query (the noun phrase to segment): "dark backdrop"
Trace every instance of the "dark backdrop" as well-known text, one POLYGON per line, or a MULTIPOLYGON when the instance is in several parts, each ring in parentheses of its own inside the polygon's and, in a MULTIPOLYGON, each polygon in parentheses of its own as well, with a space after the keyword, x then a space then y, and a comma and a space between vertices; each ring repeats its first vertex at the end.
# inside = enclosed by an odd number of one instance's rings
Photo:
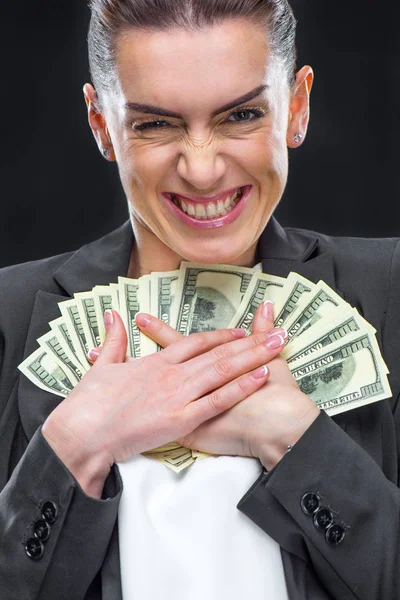
MULTIPOLYGON (((89 12, 84 0, 21 0, 3 3, 0 16, 1 34, 1 136, 0 140, 1 158, 0 266, 33 259, 70 250, 105 233, 126 219, 126 208, 116 165, 107 163, 99 154, 88 126, 82 88, 88 77, 86 40, 89 12)), ((308 138, 304 146, 290 154, 291 169, 288 187, 277 213, 282 223, 341 235, 400 236, 398 143, 400 136, 399 105, 399 3, 358 0, 340 3, 323 0, 292 0, 298 23, 299 65, 312 64, 316 77, 312 97, 312 115, 308 138)))

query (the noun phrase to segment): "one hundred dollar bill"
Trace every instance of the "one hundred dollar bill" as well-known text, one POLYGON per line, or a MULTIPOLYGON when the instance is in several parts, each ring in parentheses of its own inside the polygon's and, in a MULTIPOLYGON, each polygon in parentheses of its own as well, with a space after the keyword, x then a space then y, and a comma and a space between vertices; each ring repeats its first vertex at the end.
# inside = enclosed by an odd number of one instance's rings
MULTIPOLYGON (((173 306, 180 270, 174 270, 176 271, 164 272, 153 272, 151 275, 152 279, 151 288, 151 305, 150 310, 151 314, 171 326, 173 315, 173 306)), ((157 351, 161 351, 161 347, 157 345, 157 351)))
POLYGON ((346 302, 324 282, 320 281, 310 293, 302 296, 298 304, 298 307, 293 316, 287 319, 285 324, 288 334, 288 344, 301 335, 311 327, 316 325, 327 317, 331 317, 332 312, 340 308, 343 310, 348 306, 346 302))
POLYGON ((65 398, 71 392, 77 383, 72 380, 65 370, 55 361, 53 356, 48 353, 46 349, 40 347, 19 365, 18 369, 33 383, 38 387, 46 391, 65 398))
POLYGON ((94 304, 100 340, 101 345, 104 343, 105 335, 104 314, 106 310, 115 310, 119 312, 118 292, 117 291, 118 286, 116 283, 114 286, 110 284, 109 286, 95 286, 93 289, 94 304))
POLYGON ((87 372, 89 369, 89 364, 83 365, 79 360, 77 352, 72 340, 71 336, 65 320, 62 316, 54 320, 49 323, 52 331, 56 334, 57 338, 69 360, 77 365, 78 368, 83 372, 87 372))
POLYGON ((356 309, 346 306, 337 311, 327 320, 323 320, 294 340, 284 348, 281 354, 287 361, 290 365, 296 361, 301 359, 313 353, 318 352, 330 345, 356 332, 364 332, 368 330, 375 335, 375 329, 360 315, 356 309))
POLYGON ((284 327, 289 319, 293 318, 299 306, 299 303, 305 294, 311 293, 315 286, 314 284, 297 273, 291 272, 289 275, 283 288, 279 299, 275 307, 275 327, 284 327))
POLYGON ((128 339, 128 356, 135 358, 141 358, 141 338, 140 331, 136 324, 135 319, 136 314, 141 310, 140 306, 139 287, 139 280, 119 277, 118 281, 119 287, 119 295, 120 313, 126 328, 128 339))
POLYGON ((101 342, 95 306, 94 294, 91 290, 90 292, 82 292, 74 294, 74 299, 75 299, 83 329, 89 350, 100 346, 101 342))
POLYGON ((70 380, 76 385, 81 380, 85 373, 80 364, 74 361, 70 360, 63 348, 55 332, 52 329, 51 331, 42 336, 37 340, 40 346, 47 351, 48 354, 52 356, 56 363, 60 365, 67 374, 70 380))
POLYGON ((174 315, 174 328, 185 336, 195 332, 201 332, 227 328, 234 317, 252 278, 253 270, 248 268, 233 266, 221 265, 213 266, 182 262, 176 292, 176 300, 174 315))
POLYGON ((269 300, 275 304, 278 302, 286 281, 284 278, 265 274, 257 272, 253 274, 251 281, 235 314, 228 326, 231 328, 242 328, 250 332, 255 314, 260 304, 266 300, 269 300))
MULTIPOLYGON (((139 281, 139 293, 140 311, 146 313, 151 314, 151 307, 152 285, 152 275, 147 275, 141 277, 139 281)), ((147 356, 157 351, 157 346, 156 342, 146 335, 140 330, 141 350, 141 356, 147 356)))
POLYGON ((301 390, 306 394, 322 409, 330 415, 338 414, 374 402, 391 397, 392 393, 387 378, 384 364, 381 359, 379 347, 372 331, 354 333, 341 339, 318 352, 312 353, 293 363, 289 367, 301 390))
POLYGON ((58 304, 61 314, 64 318, 65 323, 68 329, 69 333, 71 339, 80 363, 88 369, 90 368, 90 363, 88 362, 87 355, 90 349, 85 333, 79 312, 75 298, 61 302, 58 304))

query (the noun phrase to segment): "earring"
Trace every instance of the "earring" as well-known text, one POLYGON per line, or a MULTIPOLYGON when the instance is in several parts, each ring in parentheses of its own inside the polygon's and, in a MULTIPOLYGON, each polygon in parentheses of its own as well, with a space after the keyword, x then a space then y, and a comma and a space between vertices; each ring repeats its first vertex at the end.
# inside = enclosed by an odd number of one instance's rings
POLYGON ((303 138, 303 137, 300 133, 296 133, 293 139, 295 143, 299 143, 303 138))
POLYGON ((102 153, 104 157, 104 158, 108 159, 110 155, 110 152, 108 148, 104 148, 102 149, 102 153))

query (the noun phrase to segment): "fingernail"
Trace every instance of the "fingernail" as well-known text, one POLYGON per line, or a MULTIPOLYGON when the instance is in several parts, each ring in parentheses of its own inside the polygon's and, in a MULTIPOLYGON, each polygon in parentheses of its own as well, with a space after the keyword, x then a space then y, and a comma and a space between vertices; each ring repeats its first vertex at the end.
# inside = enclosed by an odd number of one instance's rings
POLYGON ((270 349, 277 349, 281 347, 285 344, 285 338, 281 335, 277 334, 279 335, 275 335, 269 339, 266 343, 266 346, 270 349))
POLYGON ((231 329, 231 331, 232 335, 236 338, 242 338, 246 337, 247 333, 245 329, 241 328, 236 328, 238 329, 231 329))
POLYGON ((262 316, 267 319, 273 322, 274 320, 274 305, 271 301, 267 300, 263 302, 262 311, 262 316))
POLYGON ((269 374, 269 370, 267 366, 265 365, 263 366, 258 368, 251 373, 253 378, 256 379, 260 379, 264 378, 269 374))
POLYGON ((107 309, 104 313, 104 323, 106 328, 108 328, 113 325, 114 321, 114 317, 113 312, 111 309, 107 309))
POLYGON ((135 316, 135 322, 143 327, 147 326, 151 321, 152 320, 151 316, 144 313, 137 313, 135 316))
POLYGON ((94 362, 98 357, 100 354, 100 349, 98 348, 92 348, 88 353, 88 358, 92 361, 94 362))

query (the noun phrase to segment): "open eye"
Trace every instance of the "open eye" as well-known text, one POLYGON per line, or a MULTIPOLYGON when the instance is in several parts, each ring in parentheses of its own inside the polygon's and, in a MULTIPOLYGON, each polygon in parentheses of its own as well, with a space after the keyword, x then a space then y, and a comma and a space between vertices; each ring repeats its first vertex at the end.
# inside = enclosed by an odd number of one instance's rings
POLYGON ((231 113, 227 120, 229 122, 236 122, 238 123, 243 122, 247 122, 252 121, 265 116, 265 111, 258 109, 244 108, 231 113))

